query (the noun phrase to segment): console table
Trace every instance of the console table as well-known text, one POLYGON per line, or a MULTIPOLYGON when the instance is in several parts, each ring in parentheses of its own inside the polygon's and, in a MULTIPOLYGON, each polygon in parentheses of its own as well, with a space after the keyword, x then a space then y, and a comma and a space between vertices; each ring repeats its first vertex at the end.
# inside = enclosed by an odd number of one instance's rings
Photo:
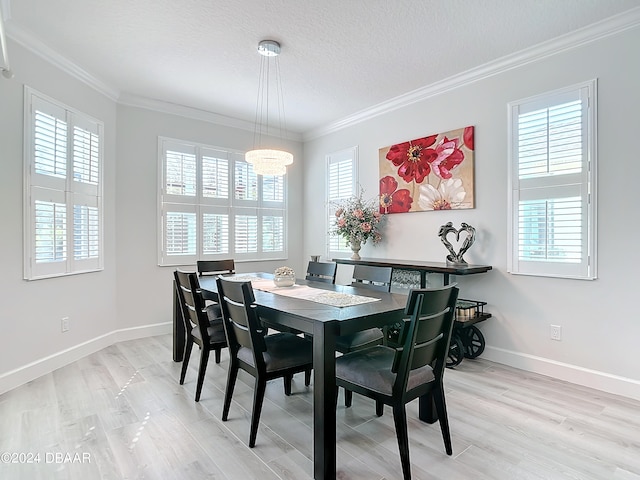
POLYGON ((426 288, 426 275, 429 273, 438 273, 443 275, 443 285, 449 285, 449 275, 469 275, 473 274, 484 273, 492 269, 492 266, 484 265, 458 265, 441 262, 432 262, 409 260, 396 260, 369 258, 362 258, 358 260, 347 258, 334 258, 333 261, 339 264, 375 266, 380 267, 391 267, 396 270, 403 270, 418 271, 420 274, 420 288, 426 288))

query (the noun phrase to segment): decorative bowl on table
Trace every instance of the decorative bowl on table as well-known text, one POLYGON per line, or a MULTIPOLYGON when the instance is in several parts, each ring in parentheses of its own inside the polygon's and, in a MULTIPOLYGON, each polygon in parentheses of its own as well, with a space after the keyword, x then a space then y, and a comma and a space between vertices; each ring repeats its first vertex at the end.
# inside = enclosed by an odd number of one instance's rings
POLYGON ((293 269, 289 267, 283 266, 285 267, 280 267, 275 270, 273 279, 274 283, 277 287, 292 287, 295 283, 295 273, 293 269))

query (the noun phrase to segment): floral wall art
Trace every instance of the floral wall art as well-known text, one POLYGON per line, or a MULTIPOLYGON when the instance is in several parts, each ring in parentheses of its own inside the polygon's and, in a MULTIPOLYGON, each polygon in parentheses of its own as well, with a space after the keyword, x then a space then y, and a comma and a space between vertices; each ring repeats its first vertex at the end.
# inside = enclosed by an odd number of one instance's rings
POLYGON ((469 126, 455 130, 424 137, 379 149, 380 186, 380 212, 386 214, 424 211, 474 208, 474 126, 469 126))

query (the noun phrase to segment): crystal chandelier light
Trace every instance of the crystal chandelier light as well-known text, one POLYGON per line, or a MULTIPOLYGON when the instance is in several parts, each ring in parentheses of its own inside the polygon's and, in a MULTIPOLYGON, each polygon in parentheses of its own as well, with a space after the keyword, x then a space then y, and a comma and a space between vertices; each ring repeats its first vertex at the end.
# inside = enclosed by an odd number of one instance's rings
POLYGON ((288 152, 274 148, 264 148, 262 134, 269 135, 269 106, 270 100, 269 95, 271 70, 274 69, 276 97, 278 116, 278 127, 281 140, 285 129, 284 120, 284 109, 278 59, 277 58, 281 50, 280 44, 272 40, 262 40, 258 46, 258 51, 261 55, 261 62, 255 121, 254 140, 254 149, 247 152, 245 156, 246 161, 253 165, 254 173, 261 175, 285 175, 287 165, 293 164, 293 155, 288 152))

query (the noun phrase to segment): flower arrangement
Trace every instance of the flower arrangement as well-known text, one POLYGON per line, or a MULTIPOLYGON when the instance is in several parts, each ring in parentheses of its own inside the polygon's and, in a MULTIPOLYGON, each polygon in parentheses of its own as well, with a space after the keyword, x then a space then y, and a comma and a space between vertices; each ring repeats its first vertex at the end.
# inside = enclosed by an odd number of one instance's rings
POLYGON ((277 268, 274 272, 274 277, 273 281, 276 287, 292 287, 295 283, 295 273, 293 269, 287 266, 283 266, 277 268))
POLYGON ((278 277, 280 276, 295 277, 295 273, 293 269, 287 266, 281 266, 283 267, 279 267, 275 270, 274 275, 278 277))
POLYGON ((343 237, 346 241, 347 245, 360 244, 364 244, 370 239, 375 245, 383 239, 380 231, 382 226, 383 216, 380 212, 377 199, 363 200, 363 193, 362 189, 359 195, 350 198, 344 202, 338 204, 335 213, 335 223, 330 233, 343 237))

